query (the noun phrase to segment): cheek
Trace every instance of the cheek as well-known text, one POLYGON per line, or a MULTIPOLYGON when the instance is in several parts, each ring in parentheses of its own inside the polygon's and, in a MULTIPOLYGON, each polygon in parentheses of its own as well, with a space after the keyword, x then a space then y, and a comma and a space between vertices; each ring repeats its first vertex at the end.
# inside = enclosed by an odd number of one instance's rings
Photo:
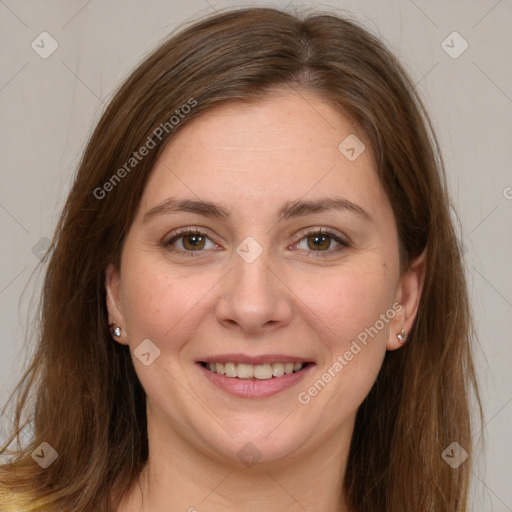
POLYGON ((330 353, 316 376, 302 386, 302 393, 298 398, 300 403, 314 402, 324 413, 324 429, 333 429, 354 414, 369 392, 375 381, 385 356, 390 322, 394 315, 389 314, 392 297, 388 282, 389 278, 369 270, 365 272, 344 273, 338 280, 326 280, 325 294, 316 294, 310 303, 317 313, 316 330, 320 329, 322 324, 326 324, 328 328, 323 327, 323 331, 327 335, 321 339, 330 353))
MULTIPOLYGON (((324 325, 321 331, 328 333, 332 352, 346 350, 347 345, 361 333, 375 325, 381 314, 385 314, 392 304, 393 293, 392 276, 382 270, 382 264, 354 265, 346 265, 340 272, 310 279, 303 283, 304 290, 309 290, 304 301, 308 308, 315 314, 312 318, 317 318, 316 323, 324 325)), ((379 321, 379 337, 385 340, 388 327, 388 322, 383 327, 379 321)))
POLYGON ((298 402, 311 411, 318 410, 321 418, 315 426, 320 435, 331 433, 347 420, 354 417, 356 411, 370 391, 380 370, 386 351, 386 343, 389 330, 389 323, 394 316, 394 309, 390 312, 393 296, 393 275, 387 272, 383 272, 382 257, 373 256, 367 257, 364 266, 361 259, 356 263, 348 263, 335 275, 315 280, 316 287, 312 280, 308 285, 313 292, 307 304, 314 314, 309 315, 313 330, 324 334, 317 339, 322 342, 328 351, 328 357, 323 361, 317 373, 303 384, 297 397, 298 402), (382 321, 383 314, 387 321, 382 321))
POLYGON ((130 344, 134 343, 139 339, 149 338, 162 348, 166 345, 166 340, 173 337, 177 329, 181 329, 188 324, 185 320, 199 302, 204 294, 204 284, 198 283, 193 274, 188 273, 185 280, 181 277, 171 274, 168 269, 160 263, 151 261, 135 262, 131 265, 126 265, 122 286, 123 292, 123 305, 127 327, 130 337, 130 344))

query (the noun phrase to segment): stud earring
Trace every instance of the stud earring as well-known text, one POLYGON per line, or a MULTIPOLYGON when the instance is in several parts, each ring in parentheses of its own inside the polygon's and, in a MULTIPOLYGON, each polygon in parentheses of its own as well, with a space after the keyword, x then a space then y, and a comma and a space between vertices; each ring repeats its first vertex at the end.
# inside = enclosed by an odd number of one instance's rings
POLYGON ((397 334, 397 337, 400 343, 402 344, 406 342, 408 337, 408 336, 407 332, 403 329, 397 334))
POLYGON ((113 338, 119 338, 121 335, 121 328, 118 326, 116 326, 115 322, 114 322, 109 325, 111 334, 113 338))

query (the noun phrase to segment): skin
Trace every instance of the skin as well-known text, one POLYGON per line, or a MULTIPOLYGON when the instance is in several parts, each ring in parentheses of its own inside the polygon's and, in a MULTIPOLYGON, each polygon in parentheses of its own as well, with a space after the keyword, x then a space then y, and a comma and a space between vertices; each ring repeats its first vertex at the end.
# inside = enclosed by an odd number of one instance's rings
POLYGON ((400 274, 397 229, 389 200, 380 185, 369 143, 350 121, 322 99, 310 93, 282 90, 251 104, 233 103, 212 109, 183 127, 167 146, 154 167, 123 248, 120 271, 111 264, 106 271, 108 317, 123 329, 118 342, 130 346, 134 365, 147 396, 149 461, 138 482, 117 511, 235 511, 243 504, 243 511, 347 511, 341 488, 357 409, 372 387, 387 351, 402 347, 396 335, 403 328, 409 333, 416 315, 425 272, 425 253, 400 274), (237 398, 209 383, 194 363, 201 356, 221 353, 292 354, 317 364, 299 384, 270 398, 237 398), (397 302, 403 307, 308 404, 298 402, 298 393, 308 390, 364 330, 373 324, 397 302), (343 197, 365 209, 374 221, 348 211, 325 211, 286 220, 277 219, 277 211, 286 201, 319 199, 334 196, 343 197), (231 212, 228 220, 188 212, 160 215, 143 224, 143 214, 170 197, 220 202, 231 212), (307 228, 329 228, 352 242, 342 250, 335 240, 327 238, 317 250, 305 232, 307 228), (165 246, 177 229, 196 226, 207 235, 198 252, 186 237, 165 246), (357 159, 350 162, 337 146, 350 134, 355 134, 367 147, 357 159), (235 250, 248 235, 254 238, 264 250, 254 262, 248 264, 235 250), (159 348, 160 356, 147 367, 132 352, 146 338, 159 348), (254 445, 262 459, 250 467, 243 465, 236 454, 248 441, 254 445), (188 249, 196 258, 181 254, 188 249))

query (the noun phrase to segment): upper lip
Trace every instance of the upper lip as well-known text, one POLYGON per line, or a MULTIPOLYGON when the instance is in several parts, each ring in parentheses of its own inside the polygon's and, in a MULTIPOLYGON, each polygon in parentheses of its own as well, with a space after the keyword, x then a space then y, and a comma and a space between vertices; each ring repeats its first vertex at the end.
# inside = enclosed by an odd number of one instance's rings
POLYGON ((279 354, 265 354, 254 356, 238 353, 240 354, 232 354, 220 354, 208 356, 197 360, 196 362, 219 363, 227 363, 227 362, 253 365, 277 363, 304 363, 313 362, 312 359, 304 358, 293 355, 279 354))

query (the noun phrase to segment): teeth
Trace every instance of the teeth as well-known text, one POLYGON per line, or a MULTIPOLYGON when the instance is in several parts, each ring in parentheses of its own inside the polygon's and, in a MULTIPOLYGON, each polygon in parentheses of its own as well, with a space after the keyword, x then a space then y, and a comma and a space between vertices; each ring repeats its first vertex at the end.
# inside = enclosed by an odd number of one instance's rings
POLYGON ((284 366, 284 373, 287 374, 292 374, 294 369, 294 363, 285 363, 284 366))
POLYGON ((237 367, 237 377, 242 378, 252 378, 257 376, 253 374, 255 369, 253 365, 243 364, 238 364, 237 367))
POLYGON ((229 362, 224 364, 225 375, 228 377, 237 377, 237 365, 234 363, 229 362))
POLYGON ((263 365, 258 365, 254 366, 254 378, 262 380, 267 380, 271 378, 272 378, 272 373, 273 369, 271 364, 261 364, 263 365))
POLYGON ((281 377, 283 374, 284 376, 284 365, 281 363, 274 363, 276 364, 272 364, 272 375, 275 377, 281 377))
POLYGON ((207 363, 206 366, 210 371, 233 378, 249 379, 254 378, 260 380, 267 380, 273 377, 280 377, 286 374, 288 375, 298 371, 304 366, 302 363, 278 363, 254 365, 239 363, 207 363))

